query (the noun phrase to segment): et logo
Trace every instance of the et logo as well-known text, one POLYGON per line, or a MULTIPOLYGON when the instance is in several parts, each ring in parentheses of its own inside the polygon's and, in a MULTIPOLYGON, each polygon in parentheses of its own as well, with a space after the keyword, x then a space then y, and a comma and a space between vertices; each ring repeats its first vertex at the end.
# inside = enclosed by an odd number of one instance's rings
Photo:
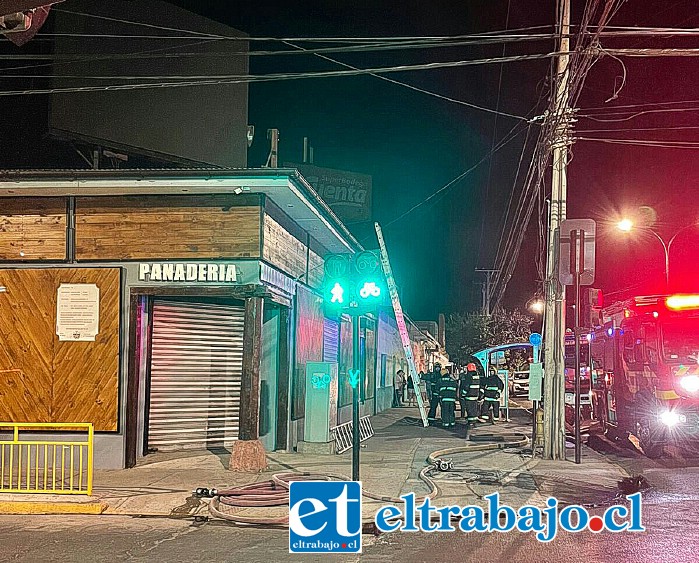
POLYGON ((289 486, 289 552, 294 553, 361 553, 362 512, 361 507, 361 482, 345 481, 292 481, 289 486))

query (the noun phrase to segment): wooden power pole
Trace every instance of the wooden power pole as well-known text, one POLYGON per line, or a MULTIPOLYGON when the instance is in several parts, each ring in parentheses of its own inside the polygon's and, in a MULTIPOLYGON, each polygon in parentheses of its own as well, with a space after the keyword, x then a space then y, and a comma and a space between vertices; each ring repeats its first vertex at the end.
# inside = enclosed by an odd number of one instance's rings
POLYGON ((560 44, 556 75, 553 110, 549 116, 555 126, 552 144, 552 161, 553 171, 547 259, 546 286, 546 306, 544 320, 544 351, 545 355, 544 382, 544 441, 543 456, 547 459, 565 459, 565 363, 564 359, 565 319, 565 289, 558 281, 558 267, 560 248, 560 223, 566 219, 567 173, 569 134, 570 42, 570 0, 559 0, 558 5, 560 44))

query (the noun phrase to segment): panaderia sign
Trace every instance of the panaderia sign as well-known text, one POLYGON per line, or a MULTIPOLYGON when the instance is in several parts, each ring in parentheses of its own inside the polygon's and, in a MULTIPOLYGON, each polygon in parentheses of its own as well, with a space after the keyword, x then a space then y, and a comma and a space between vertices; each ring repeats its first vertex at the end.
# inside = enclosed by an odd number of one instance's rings
POLYGON ((138 265, 138 280, 142 282, 216 283, 221 284, 234 284, 239 282, 239 278, 235 264, 212 262, 169 262, 165 263, 145 262, 138 265))

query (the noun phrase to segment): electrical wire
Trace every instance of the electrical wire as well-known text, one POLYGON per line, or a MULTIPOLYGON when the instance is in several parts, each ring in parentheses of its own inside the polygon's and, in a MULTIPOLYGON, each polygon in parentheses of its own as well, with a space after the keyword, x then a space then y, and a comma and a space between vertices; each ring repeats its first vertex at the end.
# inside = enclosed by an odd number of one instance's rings
MULTIPOLYGON (((484 37, 501 34, 508 31, 490 31, 477 34, 449 36, 394 36, 370 37, 268 37, 231 36, 201 32, 192 30, 158 25, 89 13, 73 11, 60 8, 53 8, 52 12, 56 12, 96 19, 166 31, 170 31, 210 38, 246 41, 281 41, 304 42, 358 42, 403 40, 447 40, 468 37, 484 37)), ((531 31, 541 29, 550 29, 551 25, 540 25, 521 28, 509 31, 531 31)))
MULTIPOLYGON (((612 110, 611 113, 613 114, 622 109, 632 109, 645 108, 650 106, 653 107, 668 105, 695 104, 699 104, 699 99, 692 100, 687 100, 665 101, 651 102, 632 104, 608 106, 601 106, 581 109, 580 111, 587 112, 582 115, 589 115, 589 112, 599 110, 612 110)), ((619 113, 625 113, 627 112, 617 112, 619 113)))
POLYGON ((602 118, 614 115, 624 115, 621 112, 617 114, 612 112, 595 117, 587 114, 580 114, 578 117, 602 123, 615 123, 629 121, 638 117, 645 115, 663 113, 682 113, 699 111, 699 106, 695 107, 681 108, 662 108, 645 110, 633 113, 624 117, 610 118, 602 118))
POLYGON ((0 96, 32 95, 41 94, 129 90, 194 86, 219 85, 292 80, 302 79, 370 75, 374 74, 463 67, 504 62, 516 62, 528 60, 539 60, 554 57, 558 53, 544 53, 494 58, 426 63, 418 64, 371 68, 365 69, 292 73, 281 73, 262 75, 224 75, 204 80, 185 80, 173 82, 161 82, 126 84, 116 84, 101 86, 60 87, 55 88, 0 91, 0 96))
POLYGON ((384 225, 383 228, 387 228, 405 217, 414 211, 427 203, 439 195, 442 194, 467 176, 476 169, 484 162, 499 150, 511 141, 525 129, 520 130, 517 134, 514 134, 515 130, 521 124, 517 123, 510 131, 496 146, 495 148, 483 156, 480 160, 427 197, 414 205, 409 209, 384 225))
POLYGON ((600 138, 584 137, 576 137, 576 140, 598 142, 613 144, 618 144, 640 146, 664 148, 671 148, 694 149, 699 148, 699 142, 668 140, 653 140, 631 139, 600 138))
MULTIPOLYGON (((488 201, 489 197, 493 163, 495 159, 491 158, 488 163, 488 168, 487 177, 485 185, 485 193, 483 199, 483 209, 489 209, 488 201)), ((482 213, 476 264, 480 266, 486 218, 486 212, 482 213)), ((499 68, 498 86, 496 100, 496 111, 499 111, 504 66, 502 63, 499 68)), ((496 112, 493 122, 493 130, 491 140, 491 150, 495 145, 497 135, 498 115, 496 112)), ((511 0, 508 0, 505 21, 505 28, 507 29, 509 25, 511 5, 511 0)), ((500 56, 504 57, 506 53, 506 45, 502 45, 502 55, 500 56)))
MULTIPOLYGON (((423 50, 447 48, 505 44, 527 40, 522 37, 509 40, 495 39, 483 39, 470 41, 462 40, 454 41, 416 42, 412 41, 398 42, 387 42, 331 47, 325 47, 299 50, 231 50, 211 52, 188 52, 173 54, 151 54, 135 55, 127 53, 116 53, 108 55, 110 60, 132 60, 139 59, 195 57, 208 58, 214 57, 225 58, 232 56, 266 56, 296 56, 306 54, 322 54, 369 53, 402 50, 412 50, 419 49, 423 50)), ((64 60, 79 57, 82 61, 97 60, 102 60, 106 55, 80 56, 76 53, 40 53, 38 54, 0 54, 0 60, 64 60)), ((224 40, 217 38, 208 39, 219 42, 224 40)), ((191 37, 201 43, 200 37, 191 37)), ((549 36, 541 36, 543 40, 549 36)), ((282 43, 289 44, 285 39, 282 43)))
MULTIPOLYGON (((397 85, 447 101, 482 111, 516 119, 526 120, 525 117, 506 112, 501 112, 498 107, 494 110, 483 106, 449 97, 441 94, 418 87, 408 83, 377 74, 370 74, 370 75, 390 83, 397 85)), ((319 58, 350 69, 358 70, 358 68, 333 58, 320 54, 316 52, 315 55, 319 58)), ((286 41, 285 43, 294 48, 304 51, 309 51, 294 43, 286 41)))
POLYGON ((670 126, 648 127, 626 128, 588 129, 581 129, 577 132, 586 134, 593 133, 609 133, 632 132, 657 131, 668 131, 691 130, 699 129, 699 125, 694 125, 690 126, 670 126))
MULTIPOLYGON (((560 127, 569 127, 570 111, 564 114, 558 111, 560 102, 555 95, 551 95, 548 114, 541 130, 532 160, 507 238, 495 263, 496 274, 494 282, 491 287, 491 301, 497 307, 501 301, 516 266, 522 243, 535 205, 543 202, 542 192, 547 164, 550 159, 550 145, 553 140, 561 138, 560 127)), ((568 94, 567 107, 575 107, 582 90, 585 78, 599 57, 600 51, 591 47, 598 44, 600 35, 609 21, 621 7, 623 0, 607 0, 602 7, 600 0, 588 0, 585 7, 576 43, 569 55, 569 62, 566 75, 556 77, 557 82, 564 80, 568 81, 568 94), (588 33, 594 16, 597 12, 601 12, 594 33, 588 33)), ((563 141, 567 146, 573 139, 564 135, 563 141)), ((569 149, 568 154, 571 159, 573 154, 569 149)))

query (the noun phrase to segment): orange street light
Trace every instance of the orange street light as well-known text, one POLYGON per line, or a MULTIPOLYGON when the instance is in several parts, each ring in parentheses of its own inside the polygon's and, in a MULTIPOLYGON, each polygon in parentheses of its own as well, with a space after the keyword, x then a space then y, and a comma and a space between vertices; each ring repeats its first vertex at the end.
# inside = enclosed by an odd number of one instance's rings
POLYGON ((633 228, 634 226, 633 222, 629 219, 623 219, 617 224, 617 228, 622 231, 626 232, 630 232, 633 228))
POLYGON ((529 308, 531 311, 537 314, 541 314, 544 312, 545 304, 543 300, 539 299, 536 300, 530 303, 529 308))

